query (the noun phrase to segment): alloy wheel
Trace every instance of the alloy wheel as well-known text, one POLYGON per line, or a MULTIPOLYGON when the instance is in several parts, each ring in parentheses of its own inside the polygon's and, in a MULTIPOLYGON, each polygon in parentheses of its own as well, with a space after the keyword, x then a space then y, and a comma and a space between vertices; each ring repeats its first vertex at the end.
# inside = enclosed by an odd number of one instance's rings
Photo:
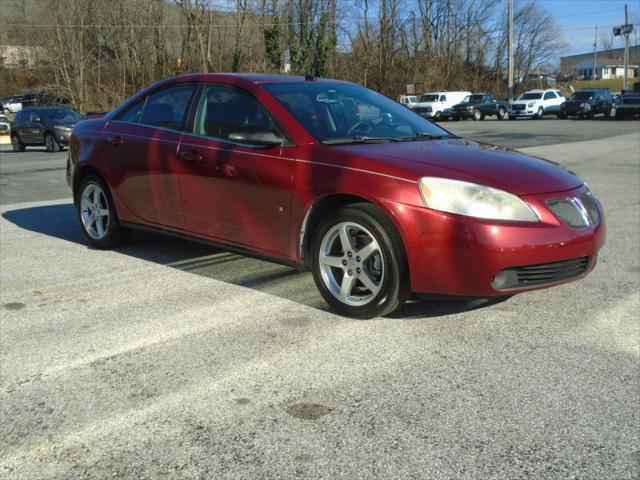
POLYGON ((323 282, 332 295, 345 305, 356 306, 366 305, 373 300, 380 291, 383 283, 385 272, 384 260, 379 243, 373 235, 363 226, 354 222, 342 222, 335 225, 327 231, 322 240, 319 251, 319 261, 320 271, 323 282))
POLYGON ((105 193, 99 185, 95 183, 88 183, 82 193, 80 200, 80 213, 84 229, 92 239, 97 240, 104 238, 108 231, 110 218, 109 207, 105 193))

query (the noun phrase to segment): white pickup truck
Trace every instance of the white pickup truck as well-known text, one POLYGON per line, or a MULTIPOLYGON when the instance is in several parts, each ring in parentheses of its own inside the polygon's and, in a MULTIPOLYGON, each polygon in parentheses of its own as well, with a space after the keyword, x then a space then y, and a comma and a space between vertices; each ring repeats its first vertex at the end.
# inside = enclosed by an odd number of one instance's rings
POLYGON ((442 114, 445 109, 449 109, 455 105, 463 101, 463 99, 472 93, 465 91, 445 91, 443 92, 431 92, 421 95, 417 103, 412 106, 412 109, 417 113, 426 118, 432 118, 438 121, 442 119, 442 114))

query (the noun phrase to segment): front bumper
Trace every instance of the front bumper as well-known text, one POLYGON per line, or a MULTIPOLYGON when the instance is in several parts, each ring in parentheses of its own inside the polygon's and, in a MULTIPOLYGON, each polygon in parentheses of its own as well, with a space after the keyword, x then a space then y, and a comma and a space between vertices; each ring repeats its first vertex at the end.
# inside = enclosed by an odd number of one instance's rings
POLYGON ((545 203, 547 199, 578 196, 585 191, 585 186, 571 191, 523 197, 538 213, 542 220, 535 223, 485 220, 451 214, 420 207, 396 204, 388 206, 396 218, 403 237, 409 262, 412 292, 464 296, 497 296, 548 287, 582 278, 594 268, 598 252, 605 242, 606 230, 602 213, 598 224, 581 230, 568 227, 548 209, 545 203), (542 284, 519 285, 515 288, 499 288, 494 280, 499 272, 520 267, 537 266, 577 259, 587 257, 585 268, 579 275, 542 284))
POLYGON ((452 111, 451 115, 452 117, 465 118, 465 119, 473 117, 474 109, 470 109, 468 110, 458 110, 452 111))
POLYGON ((71 135, 71 131, 60 130, 56 130, 54 129, 53 133, 57 142, 60 144, 67 146, 69 144, 69 140, 71 135))

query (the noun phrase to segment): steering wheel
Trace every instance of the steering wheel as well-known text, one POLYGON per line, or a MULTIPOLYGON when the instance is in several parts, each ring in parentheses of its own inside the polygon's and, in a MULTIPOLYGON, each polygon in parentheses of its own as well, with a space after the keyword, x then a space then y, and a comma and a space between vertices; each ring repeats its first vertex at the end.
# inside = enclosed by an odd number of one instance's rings
POLYGON ((364 134, 368 133, 372 131, 374 127, 370 122, 366 121, 359 121, 350 127, 346 134, 347 137, 349 137, 359 130, 361 128, 367 127, 366 128, 366 129, 361 131, 360 133, 364 133, 364 134))

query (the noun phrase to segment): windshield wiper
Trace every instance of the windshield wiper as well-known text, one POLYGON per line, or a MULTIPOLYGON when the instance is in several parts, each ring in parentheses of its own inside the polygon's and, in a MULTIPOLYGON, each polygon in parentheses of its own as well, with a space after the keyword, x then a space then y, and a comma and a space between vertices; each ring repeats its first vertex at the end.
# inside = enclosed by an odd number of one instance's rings
POLYGON ((393 137, 372 137, 357 135, 352 137, 331 139, 323 140, 322 143, 326 145, 354 144, 363 143, 381 143, 394 142, 399 140, 393 137))
POLYGON ((460 138, 456 136, 448 134, 436 134, 425 132, 418 132, 414 135, 407 136, 401 137, 397 137, 396 140, 399 141, 425 140, 438 140, 444 138, 460 138))

